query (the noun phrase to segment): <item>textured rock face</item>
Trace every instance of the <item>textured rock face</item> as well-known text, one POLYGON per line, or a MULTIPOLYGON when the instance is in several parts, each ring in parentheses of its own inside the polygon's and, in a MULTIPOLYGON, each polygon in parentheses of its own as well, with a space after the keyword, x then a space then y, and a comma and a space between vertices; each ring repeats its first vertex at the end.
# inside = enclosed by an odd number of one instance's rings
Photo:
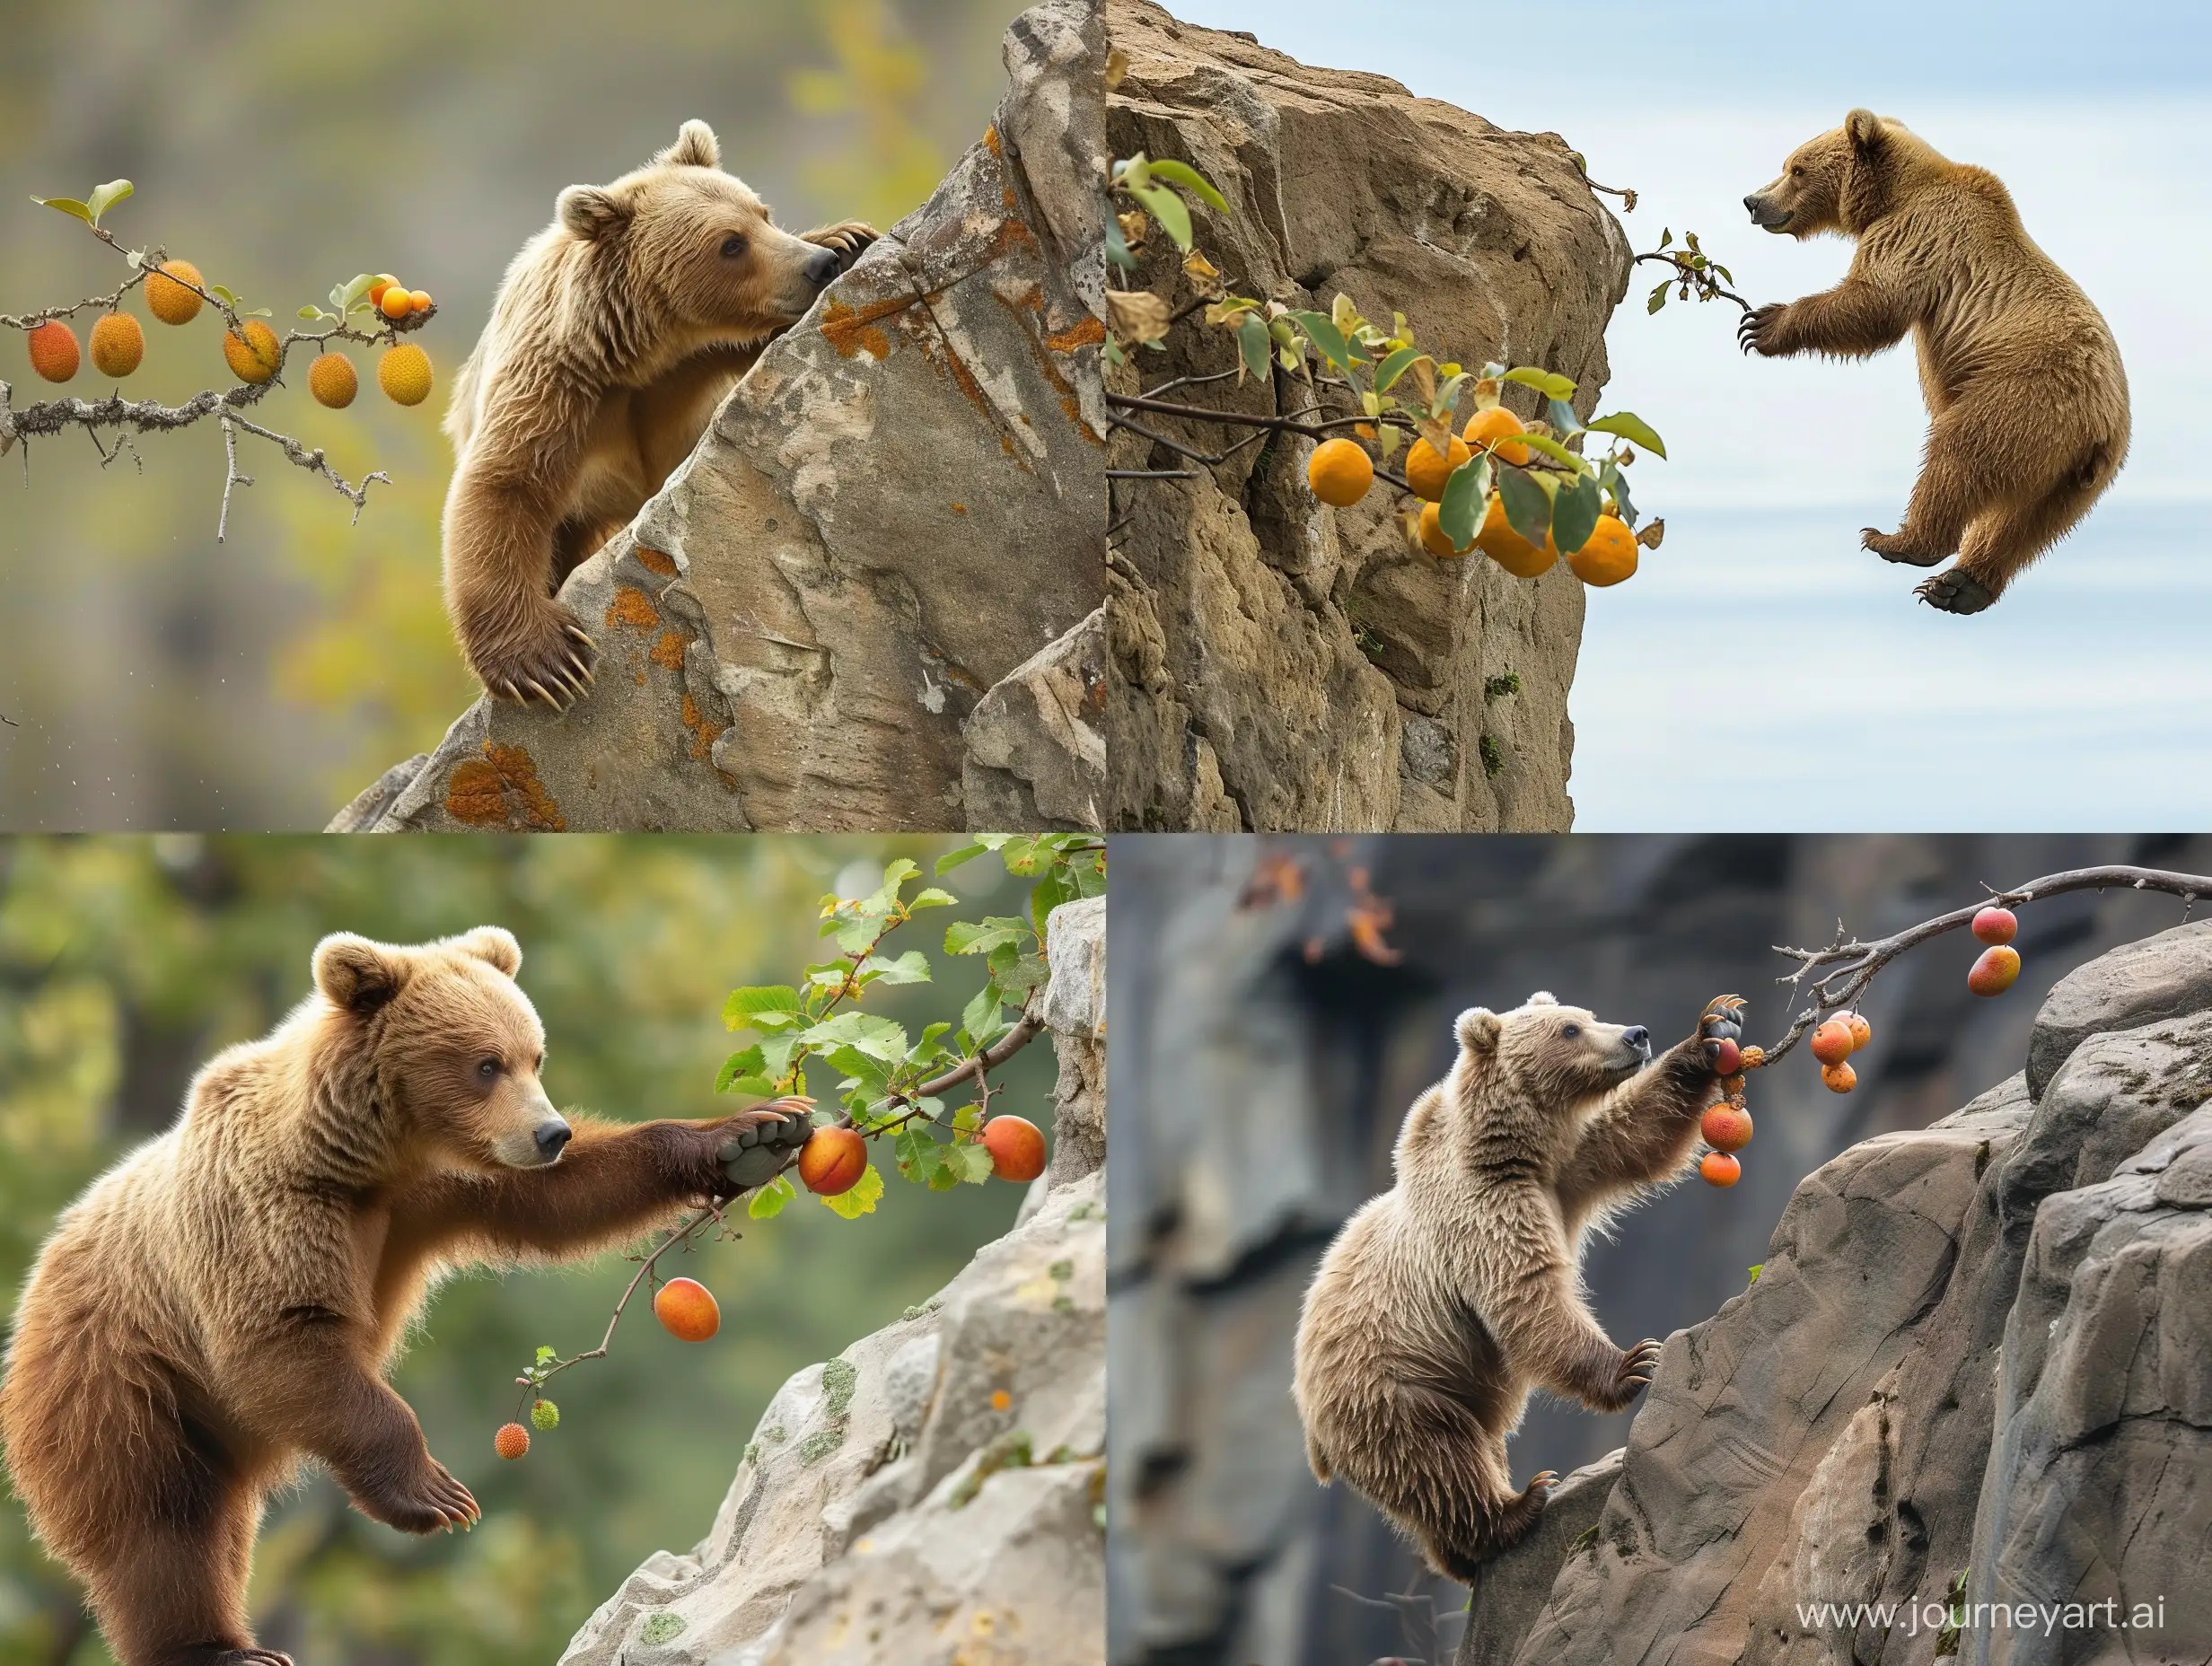
POLYGON ((788 1381, 768 1407, 708 1536, 689 1554, 656 1553, 592 1616, 562 1656, 562 1666, 1096 1666, 1105 1620, 1102 1499, 1106 1399, 1104 1301, 1104 902, 1097 899, 1056 910, 1049 945, 1052 977, 1038 1001, 1060 1058, 1053 1163, 1012 1233, 984 1249, 943 1292, 903 1320, 788 1381))
MULTIPOLYGON (((1319 507, 1304 485, 1311 442, 1287 435, 1207 469, 1125 432, 1112 447, 1117 469, 1197 469, 1197 480, 1117 482, 1110 585, 1113 649, 1108 706, 1111 825, 1124 829, 1559 829, 1570 824, 1568 695, 1583 619, 1582 587, 1563 564, 1533 583, 1512 578, 1485 558, 1443 564, 1406 551, 1380 490, 1350 511, 1319 507), (1489 691, 1509 672, 1518 691, 1489 691)), ((1578 381, 1577 409, 1588 415, 1607 376, 1602 330, 1627 283, 1628 249, 1557 136, 1514 134, 1377 76, 1309 67, 1243 38, 1182 24, 1146 0, 1107 0, 1110 35, 1130 66, 1107 111, 1110 151, 1189 162, 1221 187, 1233 212, 1198 215, 1198 241, 1235 293, 1326 311, 1339 290, 1380 320, 1402 311, 1421 340, 1464 359, 1541 364, 1578 381)), ((1192 323, 1109 378, 1117 392, 1233 368, 1232 338, 1192 323)), ((1307 407, 1302 384, 1278 372, 1272 386, 1216 381, 1171 397, 1249 413, 1293 413, 1307 407)), ((1253 431, 1174 423, 1184 443, 1217 456, 1253 431)), ((1137 279, 1168 294, 1174 251, 1158 237, 1137 279)))
POLYGON ((347 807, 344 829, 927 829, 1099 825, 1101 630, 1085 619, 1103 603, 1102 257, 1097 190, 1104 56, 1102 19, 1087 0, 1049 0, 1015 21, 1005 41, 1011 87, 996 125, 928 202, 872 249, 795 329, 776 342, 726 402, 698 451, 627 530, 573 574, 562 594, 598 636, 602 656, 595 693, 561 716, 482 700, 460 719, 429 758, 347 807))
POLYGON ((2202 1660, 2212 1652, 2212 1593, 2200 1575, 2212 1551, 2212 989, 2199 988, 2204 937, 2191 927, 2115 950, 2062 979, 2036 1019, 2033 1046, 2069 1045, 2039 1096, 2023 1073, 1927 1129, 1857 1144, 1799 1186, 1756 1283, 1707 1321, 1671 1337, 1586 1554, 1558 1557, 1543 1609, 1526 1624, 1517 1602, 1479 1592, 1459 1662, 1927 1661, 1944 1653, 1980 1662, 2202 1660), (1810 1604, 1898 1604, 1890 1618, 1808 1610, 1810 1604), (1937 1607, 1962 1592, 1966 1624, 1946 1638, 1937 1607), (2132 1028, 2142 1010, 2179 1003, 2198 1010, 2132 1028), (2039 1605, 2049 1618, 2021 1624, 2021 1605, 2039 1605))

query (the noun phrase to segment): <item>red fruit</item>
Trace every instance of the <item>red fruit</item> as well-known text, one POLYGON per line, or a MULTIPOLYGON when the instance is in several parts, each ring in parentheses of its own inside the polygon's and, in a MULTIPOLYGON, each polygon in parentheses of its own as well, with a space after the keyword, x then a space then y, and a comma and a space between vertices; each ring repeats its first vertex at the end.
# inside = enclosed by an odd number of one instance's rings
POLYGON ((1854 1051, 1865 1048, 1871 1041, 1871 1025, 1862 1015, 1854 1012, 1838 1014, 1837 1021, 1845 1023, 1851 1032, 1854 1051))
POLYGON ((1045 1138, 1036 1126, 1016 1116, 999 1116, 985 1124, 981 1136, 982 1143, 992 1156, 995 1174, 1002 1179, 1023 1183, 1035 1180, 1045 1170, 1047 1156, 1045 1138))
POLYGON ((497 1454, 502 1460, 517 1460, 523 1457, 530 1449, 531 1438, 528 1431, 522 1424, 511 1422, 501 1426, 496 1434, 495 1446, 497 1454))
POLYGON ((1848 1063, 1839 1062, 1824 1067, 1821 1076, 1822 1082, 1830 1091, 1840 1094, 1851 1092, 1856 1084, 1856 1072, 1848 1063))
POLYGON ((1986 944, 2003 945, 2012 942, 2017 932, 2017 917, 2012 911, 2005 908, 1992 906, 1982 908, 1974 916, 1971 928, 1972 934, 1986 944))
POLYGON ((856 1184, 868 1165, 865 1140, 851 1128, 824 1127, 814 1130, 801 1150, 797 1167, 801 1180, 811 1191, 824 1197, 844 1193, 856 1184))
POLYGON ((1968 980, 1970 990, 1978 996, 1991 996, 2001 994, 2012 986, 2021 970, 2021 958, 2017 951, 2006 944, 1987 948, 1970 970, 1968 980))
POLYGON ((654 1311, 666 1330, 683 1341, 703 1343, 715 1335, 719 1327, 718 1305, 711 1293, 698 1283, 687 1277, 677 1277, 662 1286, 654 1298, 654 1311))
POLYGON ((1720 1151, 1711 1151, 1705 1155, 1699 1165, 1699 1175, 1709 1184, 1718 1188, 1732 1188, 1741 1178, 1742 1171, 1740 1162, 1734 1156, 1720 1151))
POLYGON ((42 323, 26 333, 26 343, 32 369, 43 379, 57 383, 72 381, 80 365, 80 346, 71 329, 57 319, 42 323))
POLYGON ((1717 1049, 1712 1062, 1712 1067, 1716 1074, 1725 1076, 1734 1074, 1741 1068, 1742 1054, 1739 1045, 1734 1039, 1724 1039, 1717 1045, 1717 1049))
POLYGON ((1701 1134, 1707 1144, 1721 1153, 1734 1153, 1750 1143, 1753 1132, 1752 1122, 1748 1110, 1740 1105, 1724 1101, 1707 1109, 1701 1121, 1701 1134))
POLYGON ((1813 1032, 1810 1044, 1812 1053, 1823 1065, 1831 1066, 1842 1064, 1855 1048, 1855 1040, 1849 1024, 1837 1019, 1830 1019, 1819 1026, 1813 1032))

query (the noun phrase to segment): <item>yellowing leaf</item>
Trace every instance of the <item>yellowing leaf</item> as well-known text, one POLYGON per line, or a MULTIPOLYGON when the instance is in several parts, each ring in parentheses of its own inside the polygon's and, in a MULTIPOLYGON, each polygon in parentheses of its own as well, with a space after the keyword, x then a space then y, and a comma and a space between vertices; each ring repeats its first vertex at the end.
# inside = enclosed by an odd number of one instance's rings
POLYGON ((859 1180, 846 1192, 820 1198, 823 1204, 842 1217, 850 1220, 873 1211, 884 1190, 884 1184, 881 1174, 872 1163, 865 1169, 859 1180))

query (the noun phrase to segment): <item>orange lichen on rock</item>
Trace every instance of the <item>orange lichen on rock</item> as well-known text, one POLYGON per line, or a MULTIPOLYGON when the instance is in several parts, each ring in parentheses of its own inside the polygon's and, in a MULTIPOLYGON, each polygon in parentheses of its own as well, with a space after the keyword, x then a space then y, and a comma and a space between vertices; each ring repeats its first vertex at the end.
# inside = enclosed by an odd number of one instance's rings
POLYGON ((1046 338, 1047 346, 1056 353, 1067 354, 1087 346, 1102 345, 1107 336, 1104 322, 1093 315, 1088 317, 1066 331, 1050 335, 1046 338))
POLYGON ((889 357, 892 346, 886 332, 875 327, 880 321, 903 311, 913 304, 912 298, 896 298, 872 303, 856 310, 833 299, 825 309, 820 329, 821 337, 844 358, 849 359, 864 349, 879 362, 889 357))
POLYGON ((521 746, 497 746, 487 741, 483 745, 484 758, 464 760, 454 767, 448 778, 446 809, 456 820, 475 827, 517 826, 537 831, 566 831, 566 822, 556 802, 540 781, 533 758, 521 746))
POLYGON ((678 567, 673 558, 663 552, 640 545, 634 548, 633 555, 639 564, 656 575, 672 578, 678 574, 678 567))
POLYGON ((653 650, 651 657, 654 662, 672 672, 680 672, 683 669, 688 641, 681 633, 673 629, 665 630, 653 650))
POLYGON ((687 690, 682 697, 680 713, 682 723, 695 735, 689 755, 697 761, 710 761, 714 745, 729 725, 711 722, 703 715, 691 694, 687 690))
POLYGON ((649 630, 663 625, 662 617, 650 600, 641 592, 631 586, 618 585, 605 613, 605 621, 610 626, 627 626, 640 630, 649 630))

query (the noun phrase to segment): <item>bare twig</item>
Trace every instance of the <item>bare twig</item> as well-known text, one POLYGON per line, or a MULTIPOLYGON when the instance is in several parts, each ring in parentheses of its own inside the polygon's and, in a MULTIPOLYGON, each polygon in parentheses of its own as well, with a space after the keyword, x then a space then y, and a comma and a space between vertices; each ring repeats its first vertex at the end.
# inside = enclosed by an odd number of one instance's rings
POLYGON ((1764 1062, 1770 1064, 1784 1055, 1830 1013, 1853 1006, 1875 975, 1898 956, 1931 939, 1969 925, 1979 910, 1991 906, 2012 907, 2072 891, 2122 887, 2179 896, 2185 900, 2185 912, 2199 899, 2212 895, 2212 877, 2116 864, 2060 872, 2003 891, 1993 890, 1982 899, 1871 943, 1848 938, 1839 921, 1836 940, 1825 948, 1809 950, 1776 944, 1776 951, 1800 962, 1796 970, 1776 980, 1790 986, 1792 1002, 1809 991, 1813 1004, 1800 1012, 1780 1040, 1765 1049, 1764 1062))

